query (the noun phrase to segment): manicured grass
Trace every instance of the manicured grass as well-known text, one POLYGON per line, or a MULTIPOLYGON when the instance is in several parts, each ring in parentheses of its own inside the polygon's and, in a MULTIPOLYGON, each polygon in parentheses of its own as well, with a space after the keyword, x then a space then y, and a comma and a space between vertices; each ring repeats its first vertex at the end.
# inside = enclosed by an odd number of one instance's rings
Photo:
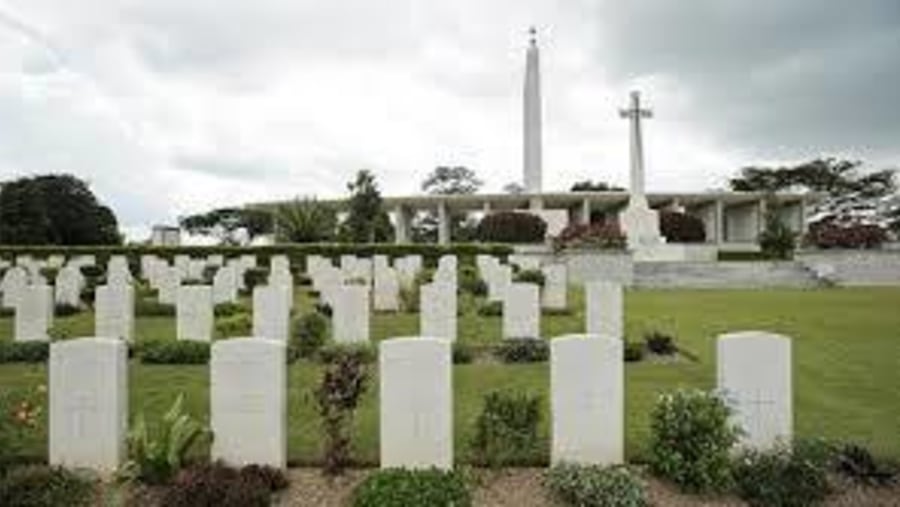
MULTIPOLYGON (((628 456, 639 460, 646 449, 649 413, 657 394, 680 386, 710 388, 715 384, 715 336, 724 332, 752 329, 770 330, 794 337, 795 425, 798 436, 854 440, 869 446, 878 454, 900 459, 900 298, 900 288, 845 288, 841 289, 741 291, 630 291, 626 297, 626 333, 630 339, 639 339, 645 331, 656 329, 675 335, 679 346, 698 358, 670 364, 647 362, 627 365, 626 439, 628 456)), ((465 461, 469 454, 467 443, 484 393, 492 389, 515 389, 542 394, 545 418, 541 425, 541 437, 546 449, 549 426, 547 418, 549 373, 547 364, 513 365, 484 362, 454 367, 456 456, 465 461)), ((131 412, 142 410, 152 419, 169 405, 179 391, 186 392, 189 411, 206 420, 208 397, 208 368, 204 366, 175 366, 143 365, 132 361, 130 372, 131 412)), ((305 361, 290 366, 289 395, 289 456, 295 462, 314 463, 320 455, 319 426, 313 395, 322 367, 305 361)), ((362 462, 378 463, 377 378, 373 379, 355 421, 355 456, 362 462)), ((460 322, 460 341, 472 344, 498 343, 501 319, 476 316, 473 302, 466 300, 460 322)), ((373 340, 417 334, 418 314, 376 314, 372 321, 373 340)), ((545 338, 583 331, 583 303, 581 291, 572 290, 569 303, 576 309, 571 316, 545 316, 541 322, 545 338)), ((44 365, 0 364, 0 386, 32 386, 47 382, 44 365)), ((172 318, 138 318, 138 339, 174 336, 172 318)), ((87 314, 56 320, 63 336, 90 335, 93 329, 92 315, 87 314)), ((30 445, 33 456, 45 456, 46 446, 42 434, 30 445)), ((0 339, 10 339, 12 319, 0 319, 0 339)), ((298 311, 309 311, 312 303, 306 294, 298 290, 298 311)))

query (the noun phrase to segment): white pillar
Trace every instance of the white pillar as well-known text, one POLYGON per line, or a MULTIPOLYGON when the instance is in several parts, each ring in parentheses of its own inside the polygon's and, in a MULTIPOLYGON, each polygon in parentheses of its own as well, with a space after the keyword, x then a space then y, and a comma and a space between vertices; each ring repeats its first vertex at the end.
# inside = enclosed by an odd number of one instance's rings
POLYGON ((542 139, 539 52, 536 43, 536 30, 531 27, 529 45, 526 55, 526 68, 524 90, 524 111, 523 118, 524 130, 523 163, 525 192, 532 194, 539 194, 542 190, 542 139))
POLYGON ((582 202, 581 211, 581 224, 591 224, 591 203, 588 198, 584 198, 582 202))
POLYGON ((409 217, 407 209, 403 205, 398 205, 395 209, 395 243, 399 244, 408 243, 410 242, 409 233, 409 217))
POLYGON ((450 220, 449 213, 446 202, 442 201, 438 203, 438 243, 442 245, 449 244, 451 239, 450 230, 450 220))
POLYGON ((716 240, 716 244, 724 244, 727 240, 726 233, 725 220, 724 205, 720 197, 715 203, 716 240))

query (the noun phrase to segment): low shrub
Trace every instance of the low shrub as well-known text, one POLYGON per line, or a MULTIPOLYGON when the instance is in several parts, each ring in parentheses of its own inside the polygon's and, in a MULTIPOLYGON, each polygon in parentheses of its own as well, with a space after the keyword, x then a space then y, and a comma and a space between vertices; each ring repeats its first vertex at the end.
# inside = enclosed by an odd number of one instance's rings
POLYGON ((482 218, 477 227, 476 234, 478 239, 483 242, 514 243, 543 243, 546 235, 547 225, 543 219, 536 215, 524 212, 505 211, 488 214, 482 218))
POLYGON ((572 224, 563 229, 552 241, 554 251, 559 251, 570 248, 624 249, 626 244, 626 237, 616 222, 602 222, 589 224, 572 224))
POLYGON ((730 450, 738 439, 739 430, 728 421, 732 411, 716 393, 696 390, 680 390, 670 394, 664 394, 659 397, 651 414, 651 427, 649 461, 651 470, 659 476, 669 479, 685 491, 694 492, 722 491, 731 486, 730 450))
POLYGON ((569 316, 574 315, 575 311, 571 308, 568 307, 564 308, 541 308, 542 315, 547 316, 569 316))
POLYGON ((669 243, 703 243, 706 239, 706 234, 704 222, 699 218, 686 213, 671 211, 660 211, 659 216, 660 233, 669 243))
POLYGON ((333 316, 333 311, 332 306, 328 304, 323 302, 317 302, 314 306, 315 311, 319 314, 329 318, 333 316))
POLYGON ((62 304, 56 304, 54 308, 54 315, 60 317, 71 316, 79 313, 82 311, 81 307, 76 305, 62 304))
POLYGON ((0 340, 0 363, 24 362, 25 363, 38 363, 47 361, 49 354, 49 342, 37 341, 23 341, 21 342, 0 340))
POLYGON ((45 390, 43 386, 33 390, 17 389, 0 386, 0 478, 4 475, 6 470, 17 462, 28 447, 28 443, 36 437, 40 438, 38 424, 46 402, 45 390))
POLYGON ((147 340, 139 343, 135 352, 140 361, 147 364, 204 364, 209 362, 210 346, 208 342, 185 340, 147 340))
POLYGON ((794 250, 796 249, 796 241, 798 234, 791 230, 780 218, 775 210, 770 209, 765 218, 765 228, 760 232, 758 240, 761 250, 769 259, 784 260, 792 258, 794 250))
POLYGON ((120 472, 120 477, 129 480, 137 480, 154 484, 166 483, 185 466, 186 457, 191 448, 202 439, 210 436, 211 432, 184 411, 184 395, 180 393, 172 405, 154 426, 156 432, 151 432, 147 424, 143 413, 138 414, 128 434, 127 441, 129 458, 120 472))
POLYGON ((488 289, 486 282, 481 278, 477 268, 474 266, 463 266, 460 268, 458 281, 459 283, 459 289, 463 292, 469 293, 475 296, 486 296, 488 289))
POLYGON ((818 444, 807 442, 792 447, 783 446, 767 452, 747 451, 735 460, 733 471, 738 495, 754 507, 776 506, 791 507, 803 507, 819 503, 828 495, 830 488, 827 475, 830 454, 818 444))
POLYGON ((503 310, 503 305, 502 301, 493 301, 487 302, 487 301, 481 303, 478 307, 477 311, 478 315, 483 316, 491 317, 502 316, 503 310))
POLYGON ((453 364, 470 364, 474 359, 474 352, 471 347, 465 344, 457 342, 452 343, 452 360, 453 364))
POLYGON ((403 311, 407 313, 418 313, 420 310, 420 290, 418 284, 415 283, 410 286, 401 286, 399 292, 400 305, 403 311))
POLYGON ((290 351, 292 359, 301 358, 311 358, 325 345, 328 327, 328 320, 320 314, 314 312, 302 316, 296 319, 293 324, 293 331, 290 344, 290 351))
POLYGON ((80 267, 81 274, 88 279, 97 279, 101 278, 105 274, 104 269, 96 265, 86 265, 80 267))
POLYGON ((269 274, 269 269, 262 267, 253 267, 244 271, 244 280, 246 289, 250 294, 256 286, 265 284, 267 282, 269 274))
POLYGON ((321 362, 326 363, 330 363, 336 361, 338 357, 346 356, 350 356, 355 358, 364 363, 373 363, 377 358, 377 350, 375 346, 363 343, 357 344, 342 344, 330 343, 320 348, 318 355, 321 362))
POLYGON ((643 507, 649 505, 645 483, 625 466, 584 466, 566 463, 551 467, 545 478, 545 485, 559 500, 568 505, 583 507, 643 507))
POLYGON ((0 505, 7 507, 47 507, 70 506, 89 506, 95 504, 96 488, 95 481, 61 467, 53 467, 42 465, 31 465, 14 468, 0 478, 0 505))
POLYGON ((175 316, 176 310, 176 305, 159 303, 159 302, 153 299, 138 299, 135 305, 135 316, 140 317, 166 317, 175 316))
POLYGON ((0 318, 9 318, 14 317, 15 313, 15 309, 13 308, 0 307, 0 318))
POLYGON ((435 507, 440 506, 465 507, 473 505, 467 480, 458 472, 433 469, 425 470, 387 469, 374 472, 355 488, 352 500, 352 507, 435 507))
POLYGON ((882 486, 892 483, 898 472, 895 466, 881 462, 874 457, 868 449, 859 445, 851 444, 845 444, 836 451, 834 458, 835 470, 842 475, 858 483, 869 485, 882 486))
POLYGON ((219 462, 193 465, 181 471, 167 488, 162 496, 160 504, 169 507, 213 506, 220 507, 269 507, 271 492, 270 484, 255 469, 249 472, 245 472, 249 467, 238 469, 219 462))
POLYGON ((530 363, 547 361, 549 354, 549 346, 546 341, 538 338, 524 338, 512 338, 503 340, 502 344, 495 349, 495 354, 497 358, 506 363, 530 363))
POLYGON ((339 475, 350 462, 352 439, 352 420, 361 398, 365 391, 370 377, 364 362, 348 349, 343 349, 331 358, 324 369, 320 383, 315 392, 315 398, 324 433, 323 445, 324 463, 324 472, 329 475, 339 475))
POLYGON ((808 234, 805 239, 807 244, 824 249, 836 248, 865 249, 879 248, 887 239, 887 233, 885 229, 877 225, 871 224, 840 224, 833 222, 820 222, 809 226, 808 234))
POLYGON ((654 354, 661 355, 674 355, 677 351, 677 347, 675 346, 674 339, 671 335, 656 331, 652 331, 644 335, 644 342, 646 345, 647 350, 654 354))
POLYGON ((538 270, 521 270, 514 275, 514 282, 521 283, 532 283, 542 288, 545 284, 545 277, 542 271, 538 270))
POLYGON ((538 427, 541 417, 540 407, 541 397, 524 394, 493 391, 484 396, 482 409, 476 420, 474 433, 470 445, 475 461, 482 466, 520 465, 532 463, 540 452, 540 445, 538 434, 538 427))
POLYGON ((222 338, 248 336, 252 334, 252 315, 245 313, 237 313, 223 318, 217 319, 215 323, 215 333, 217 337, 222 338))
POLYGON ((240 469, 241 476, 248 477, 253 477, 257 478, 272 492, 280 491, 286 489, 290 484, 288 479, 283 470, 271 466, 265 465, 250 464, 245 466, 240 469))
POLYGON ((643 343, 633 342, 626 342, 624 344, 624 360, 627 362, 638 362, 644 359, 645 347, 643 343))
POLYGON ((240 314, 245 314, 249 313, 249 309, 245 306, 234 302, 227 302, 216 304, 214 308, 214 316, 219 317, 228 317, 240 314))

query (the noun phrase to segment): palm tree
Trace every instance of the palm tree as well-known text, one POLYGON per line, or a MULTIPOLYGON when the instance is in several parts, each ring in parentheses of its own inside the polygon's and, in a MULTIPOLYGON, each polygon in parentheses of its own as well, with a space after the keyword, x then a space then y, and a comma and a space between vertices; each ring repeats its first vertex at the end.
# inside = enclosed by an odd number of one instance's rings
POLYGON ((330 205, 319 202, 314 198, 296 199, 289 203, 280 204, 275 211, 276 233, 277 241, 303 243, 329 241, 334 239, 337 223, 337 211, 330 205))

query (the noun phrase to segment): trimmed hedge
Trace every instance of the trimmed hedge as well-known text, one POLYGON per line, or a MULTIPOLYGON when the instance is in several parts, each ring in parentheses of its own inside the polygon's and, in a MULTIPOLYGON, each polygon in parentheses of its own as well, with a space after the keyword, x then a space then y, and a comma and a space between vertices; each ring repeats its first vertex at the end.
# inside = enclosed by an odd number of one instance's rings
POLYGON ((471 495, 466 479, 457 472, 434 469, 424 470, 385 469, 377 471, 367 477, 354 491, 351 503, 352 507, 426 507, 445 506, 464 507, 472 505, 471 495))
POLYGON ((45 362, 49 355, 49 349, 50 343, 43 341, 26 341, 22 342, 8 341, 0 341, 0 363, 22 362, 29 363, 34 363, 45 362))
POLYGON ((139 344, 136 351, 138 357, 142 363, 153 364, 208 364, 210 353, 210 342, 179 340, 148 340, 139 344))
POLYGON ((482 241, 509 243, 543 243, 546 235, 547 225, 543 219, 536 215, 525 212, 512 212, 497 212, 486 215, 479 223, 477 229, 477 237, 482 241))

